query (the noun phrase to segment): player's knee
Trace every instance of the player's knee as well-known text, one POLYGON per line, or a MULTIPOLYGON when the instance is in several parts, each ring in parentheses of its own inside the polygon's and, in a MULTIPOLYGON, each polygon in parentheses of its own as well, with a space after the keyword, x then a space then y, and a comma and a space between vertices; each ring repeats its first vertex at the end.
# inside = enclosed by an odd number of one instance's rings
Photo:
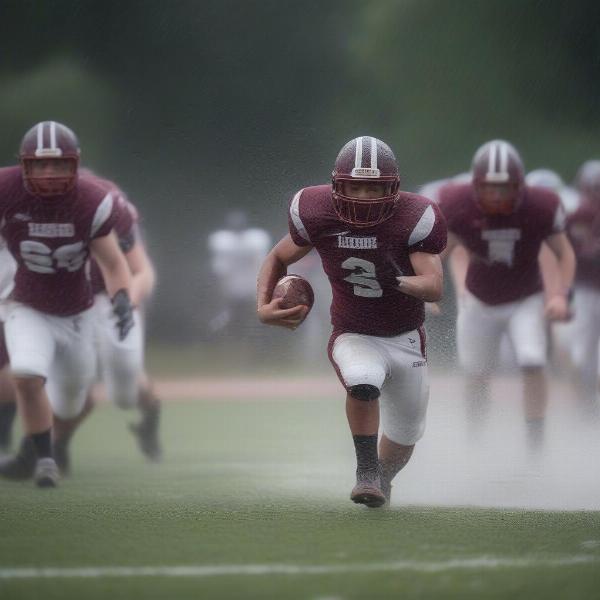
POLYGON ((348 389, 350 395, 354 398, 361 401, 372 401, 378 399, 381 393, 379 388, 373 385, 367 384, 360 384, 352 386, 348 389))

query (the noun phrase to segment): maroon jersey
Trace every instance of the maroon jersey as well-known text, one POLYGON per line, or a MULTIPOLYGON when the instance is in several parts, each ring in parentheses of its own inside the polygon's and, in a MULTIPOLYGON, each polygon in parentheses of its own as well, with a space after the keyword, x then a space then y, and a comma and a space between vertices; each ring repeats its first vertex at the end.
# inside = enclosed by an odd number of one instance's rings
MULTIPOLYGON (((130 202, 124 192, 113 182, 107 179, 102 178, 90 172, 86 172, 84 177, 92 181, 113 195, 114 201, 114 230, 117 236, 120 248, 125 254, 132 249, 139 237, 137 225, 139 218, 138 212, 134 205, 130 202)), ((97 261, 90 259, 90 275, 93 295, 106 291, 105 283, 97 261)))
POLYGON ((114 224, 113 196, 97 185, 83 178, 79 180, 74 189, 64 195, 51 198, 34 197, 24 189, 20 166, 0 168, 0 232, 17 263, 14 288, 10 297, 35 309, 45 313, 61 316, 73 315, 86 309, 94 302, 85 267, 89 254, 89 244, 95 239, 109 234, 114 224))
POLYGON ((496 305, 519 300, 542 290, 542 282, 538 264, 538 256, 541 244, 549 236, 564 231, 565 217, 558 195, 548 189, 535 187, 526 187, 515 211, 509 215, 486 216, 479 208, 474 194, 473 185, 469 184, 450 184, 440 190, 439 206, 448 221, 448 230, 457 236, 470 253, 469 265, 466 278, 466 288, 485 304, 496 305))
POLYGON ((355 228, 340 220, 333 207, 331 185, 322 185, 306 188, 298 192, 291 201, 289 215, 289 229, 293 240, 298 246, 313 245, 320 255, 324 270, 332 286, 333 296, 330 314, 335 333, 350 332, 378 336, 392 336, 421 327, 424 320, 424 302, 398 291, 396 279, 398 275, 415 275, 410 260, 410 253, 417 252, 440 253, 446 245, 446 224, 437 207, 430 201, 418 195, 402 192, 391 217, 376 226, 355 228))
POLYGON ((572 243, 577 259, 576 282, 580 284, 600 289, 600 208, 588 201, 584 200, 579 208, 569 216, 567 224, 567 232, 572 243))

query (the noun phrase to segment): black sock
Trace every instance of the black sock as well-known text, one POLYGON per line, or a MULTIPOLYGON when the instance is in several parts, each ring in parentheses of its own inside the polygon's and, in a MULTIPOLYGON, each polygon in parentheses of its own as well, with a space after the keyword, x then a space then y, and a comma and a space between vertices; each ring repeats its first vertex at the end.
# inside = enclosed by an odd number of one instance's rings
POLYGON ((31 438, 35 447, 38 460, 39 459, 52 457, 51 442, 51 431, 50 429, 36 434, 31 434, 31 438))
POLYGON ((12 429, 16 414, 16 403, 11 402, 9 403, 0 403, 0 448, 6 448, 10 445, 12 434, 12 429))
POLYGON ((357 461, 357 475, 362 474, 375 475, 378 471, 378 455, 377 444, 378 438, 377 433, 373 435, 353 435, 353 439, 354 443, 357 461))

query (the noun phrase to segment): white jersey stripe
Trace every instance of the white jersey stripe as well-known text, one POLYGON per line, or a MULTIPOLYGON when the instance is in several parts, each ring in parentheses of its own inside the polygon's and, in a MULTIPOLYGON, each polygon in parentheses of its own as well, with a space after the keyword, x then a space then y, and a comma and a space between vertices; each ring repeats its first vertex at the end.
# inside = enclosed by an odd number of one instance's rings
POLYGON ((93 238, 98 231, 105 223, 110 216, 113 208, 113 197, 111 193, 108 193, 97 207, 92 224, 90 233, 90 237, 93 238))
POLYGON ((302 238, 308 242, 310 242, 310 238, 308 234, 300 216, 299 207, 299 203, 300 199, 303 189, 296 193, 291 203, 290 208, 290 216, 295 227, 298 233, 302 238))
POLYGON ((408 245, 411 246, 427 238, 433 229, 435 222, 435 215, 432 206, 428 206, 415 226, 408 240, 408 245))

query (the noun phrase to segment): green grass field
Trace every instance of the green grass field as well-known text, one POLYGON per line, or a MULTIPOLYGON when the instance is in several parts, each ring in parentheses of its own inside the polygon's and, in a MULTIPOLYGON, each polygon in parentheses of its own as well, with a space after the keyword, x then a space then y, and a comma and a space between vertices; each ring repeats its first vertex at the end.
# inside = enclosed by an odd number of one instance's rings
MULTIPOLYGON (((327 600, 386 598, 600 598, 600 511, 552 512, 410 504, 403 499, 403 481, 413 487, 420 468, 417 462, 399 476, 391 510, 368 510, 347 500, 352 483, 353 454, 341 404, 324 398, 302 402, 241 402, 235 401, 169 402, 164 411, 165 461, 160 465, 145 464, 125 429, 126 415, 107 405, 99 407, 80 432, 74 444, 74 474, 56 490, 35 490, 31 483, 0 483, 0 599, 134 598, 278 598, 327 600)), ((420 485, 432 487, 436 481, 422 481, 420 485)))

